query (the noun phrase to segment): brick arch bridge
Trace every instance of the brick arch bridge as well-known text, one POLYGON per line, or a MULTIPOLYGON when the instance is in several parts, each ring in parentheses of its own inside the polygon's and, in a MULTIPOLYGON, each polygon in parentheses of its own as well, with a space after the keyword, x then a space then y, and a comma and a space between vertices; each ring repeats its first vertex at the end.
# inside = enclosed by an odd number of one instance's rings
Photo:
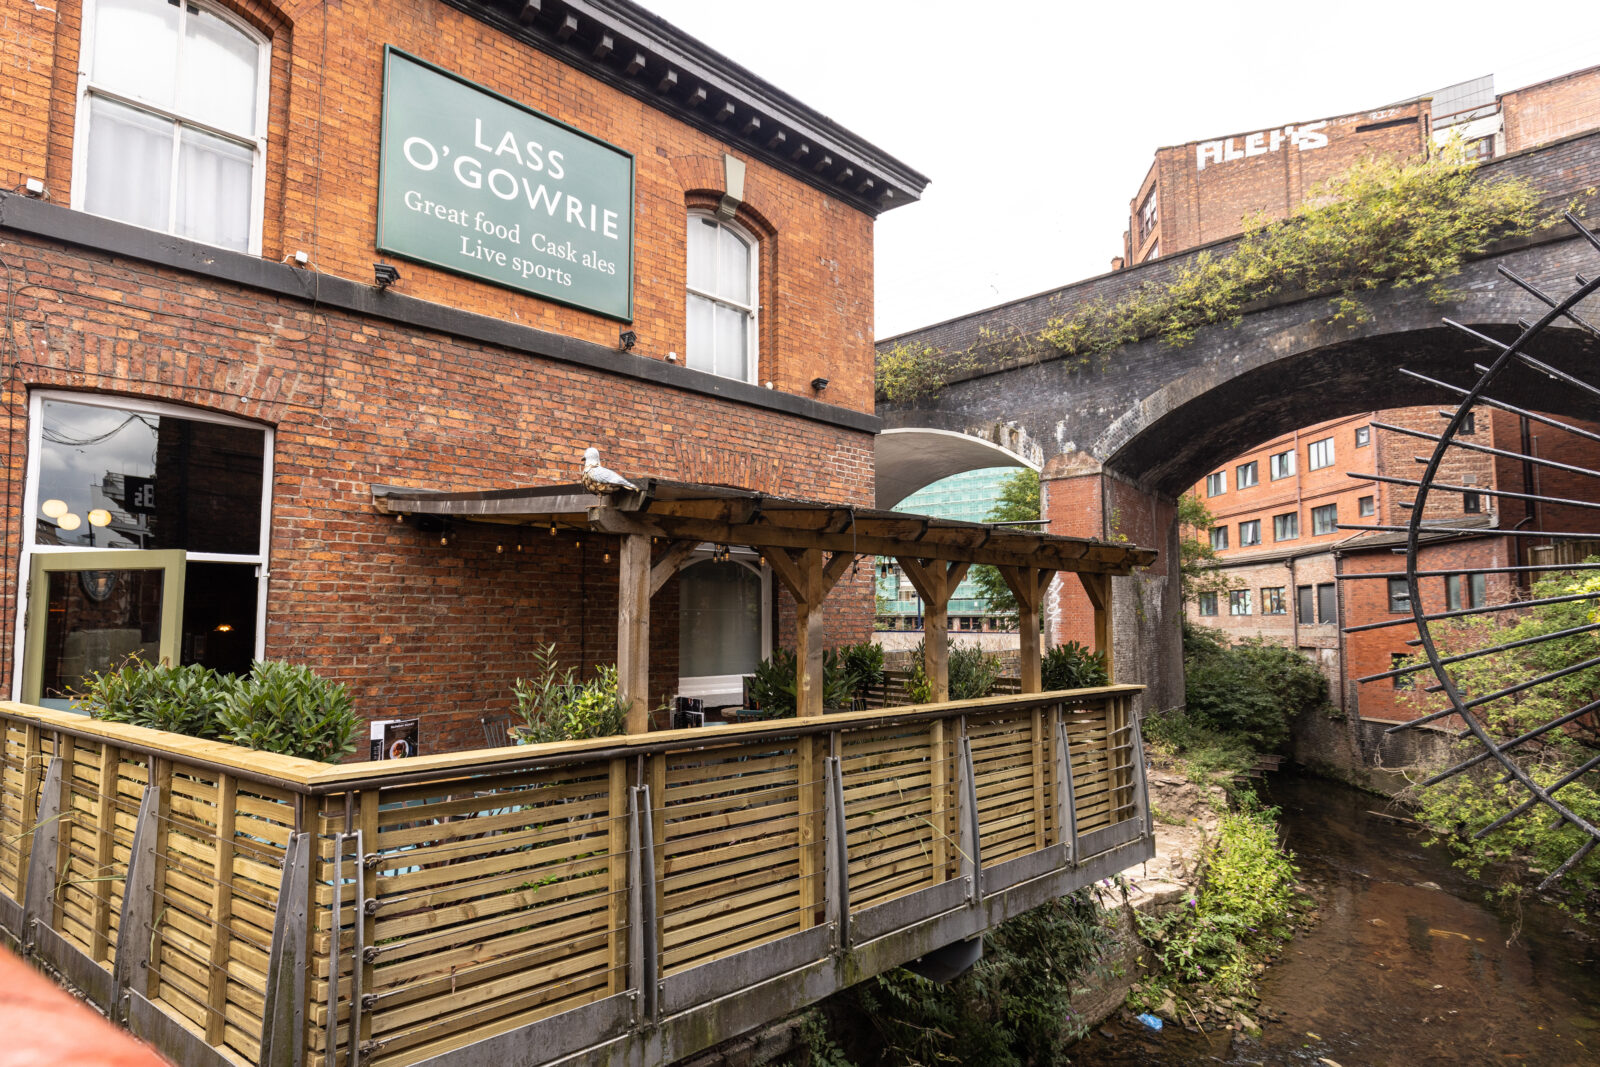
MULTIPOLYGON (((923 428, 1006 442, 1040 465, 1051 533, 1124 538, 1162 550, 1162 560, 1145 575, 1119 579, 1114 635, 1119 663, 1137 665, 1138 680, 1150 686, 1147 708, 1182 702, 1177 586, 1175 498, 1219 463, 1281 433, 1322 420, 1379 408, 1455 403, 1448 393, 1397 373, 1400 365, 1441 380, 1466 385, 1493 350, 1441 325, 1446 316, 1504 340, 1515 335, 1521 318, 1537 318, 1544 306, 1498 272, 1503 266, 1534 284, 1565 291, 1576 274, 1595 270, 1595 249, 1565 226, 1495 246, 1450 280, 1451 300, 1433 303, 1421 288, 1379 289, 1363 298, 1372 317, 1354 326, 1331 322, 1328 299, 1287 293, 1252 306, 1237 325, 1208 327, 1182 348, 1151 340, 1126 346, 1089 366, 1028 352, 986 370, 957 373, 935 398, 877 406, 886 427, 901 431, 923 428)), ((1161 285, 1197 250, 950 320, 879 342, 880 352, 901 344, 930 347, 950 359, 972 351, 1005 351, 1006 340, 1033 337, 1052 319, 1078 303, 1118 300, 1145 284, 1161 285)), ((1486 164, 1481 173, 1524 175, 1545 191, 1553 207, 1575 202, 1600 209, 1600 132, 1567 139, 1486 164)), ((1600 341, 1575 329, 1553 329, 1540 347, 1539 357, 1566 369, 1600 360, 1600 341)), ((1552 413, 1593 417, 1573 407, 1581 398, 1552 382, 1502 399, 1552 413)), ((1061 596, 1051 619, 1052 637, 1084 639, 1088 606, 1061 596)), ((891 465, 879 471, 880 480, 897 477, 891 465)), ((1207 247, 1225 253, 1230 241, 1207 247)))

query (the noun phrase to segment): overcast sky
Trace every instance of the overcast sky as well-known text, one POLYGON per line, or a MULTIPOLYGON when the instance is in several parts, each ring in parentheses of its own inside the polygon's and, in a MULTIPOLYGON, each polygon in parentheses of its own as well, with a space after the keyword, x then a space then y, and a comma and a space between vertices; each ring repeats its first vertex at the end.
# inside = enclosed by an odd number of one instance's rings
POLYGON ((1410 0, 1334 4, 1146 2, 864 0, 640 0, 648 8, 932 179, 922 201, 880 216, 876 229, 877 335, 887 336, 1105 272, 1120 249, 1130 201, 1159 147, 1373 108, 1492 72, 1498 92, 1600 62, 1593 1, 1420 3, 1410 0))

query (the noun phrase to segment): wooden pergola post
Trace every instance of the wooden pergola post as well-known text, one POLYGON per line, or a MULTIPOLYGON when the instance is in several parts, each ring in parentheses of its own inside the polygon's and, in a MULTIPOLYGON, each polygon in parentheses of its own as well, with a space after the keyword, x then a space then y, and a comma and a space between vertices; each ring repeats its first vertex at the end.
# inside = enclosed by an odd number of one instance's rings
POLYGON ((696 548, 695 541, 674 542, 659 561, 651 562, 651 537, 643 534, 625 534, 621 539, 619 587, 618 674, 619 697, 629 703, 625 729, 628 734, 643 733, 649 730, 649 601, 693 554, 696 548))
POLYGON ((1017 602, 1020 637, 1020 657, 1021 693, 1036 693, 1042 691, 1042 656, 1039 614, 1044 595, 1054 577, 1054 571, 1042 568, 1001 566, 998 570, 1017 602))
POLYGON ((639 534, 623 535, 619 554, 620 562, 617 656, 618 686, 619 698, 628 704, 626 730, 627 734, 643 734, 649 729, 648 687, 649 675, 649 612, 651 569, 650 538, 639 534))
POLYGON ((801 717, 823 714, 823 601, 855 557, 852 553, 838 552, 828 556, 819 548, 796 551, 774 549, 764 556, 773 572, 790 592, 796 603, 796 656, 797 670, 796 715, 801 717))
POLYGON ((948 602, 951 594, 967 572, 970 563, 897 557, 897 561, 909 578, 924 602, 924 671, 932 687, 933 702, 949 701, 948 664, 948 602))
POLYGON ((1108 684, 1114 683, 1111 613, 1113 600, 1111 574, 1082 572, 1078 575, 1094 611, 1094 642, 1096 652, 1103 652, 1108 684))

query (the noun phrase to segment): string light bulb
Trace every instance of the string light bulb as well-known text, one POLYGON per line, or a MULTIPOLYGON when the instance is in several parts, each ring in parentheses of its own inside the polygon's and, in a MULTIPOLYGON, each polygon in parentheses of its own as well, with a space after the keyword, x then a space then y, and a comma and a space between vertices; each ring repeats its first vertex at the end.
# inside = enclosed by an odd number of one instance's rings
POLYGON ((504 554, 504 543, 497 543, 496 548, 496 554, 504 554))
POLYGON ((608 551, 603 554, 603 562, 607 563, 611 562, 611 553, 608 551))
POLYGON ((550 526, 549 532, 551 536, 555 536, 557 533, 557 527, 553 519, 550 526))

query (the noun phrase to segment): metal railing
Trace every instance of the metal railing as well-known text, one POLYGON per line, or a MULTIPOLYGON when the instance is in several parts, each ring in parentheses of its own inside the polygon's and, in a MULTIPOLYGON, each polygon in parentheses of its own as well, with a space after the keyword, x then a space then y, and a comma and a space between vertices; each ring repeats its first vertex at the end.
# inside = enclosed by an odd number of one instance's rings
POLYGON ((1151 847, 1132 685, 423 757, 375 764, 323 765, 16 704, 1 704, 0 929, 179 1062, 394 1067, 423 1063, 673 1060, 885 969, 978 935, 1001 919, 1148 858, 1151 847))

